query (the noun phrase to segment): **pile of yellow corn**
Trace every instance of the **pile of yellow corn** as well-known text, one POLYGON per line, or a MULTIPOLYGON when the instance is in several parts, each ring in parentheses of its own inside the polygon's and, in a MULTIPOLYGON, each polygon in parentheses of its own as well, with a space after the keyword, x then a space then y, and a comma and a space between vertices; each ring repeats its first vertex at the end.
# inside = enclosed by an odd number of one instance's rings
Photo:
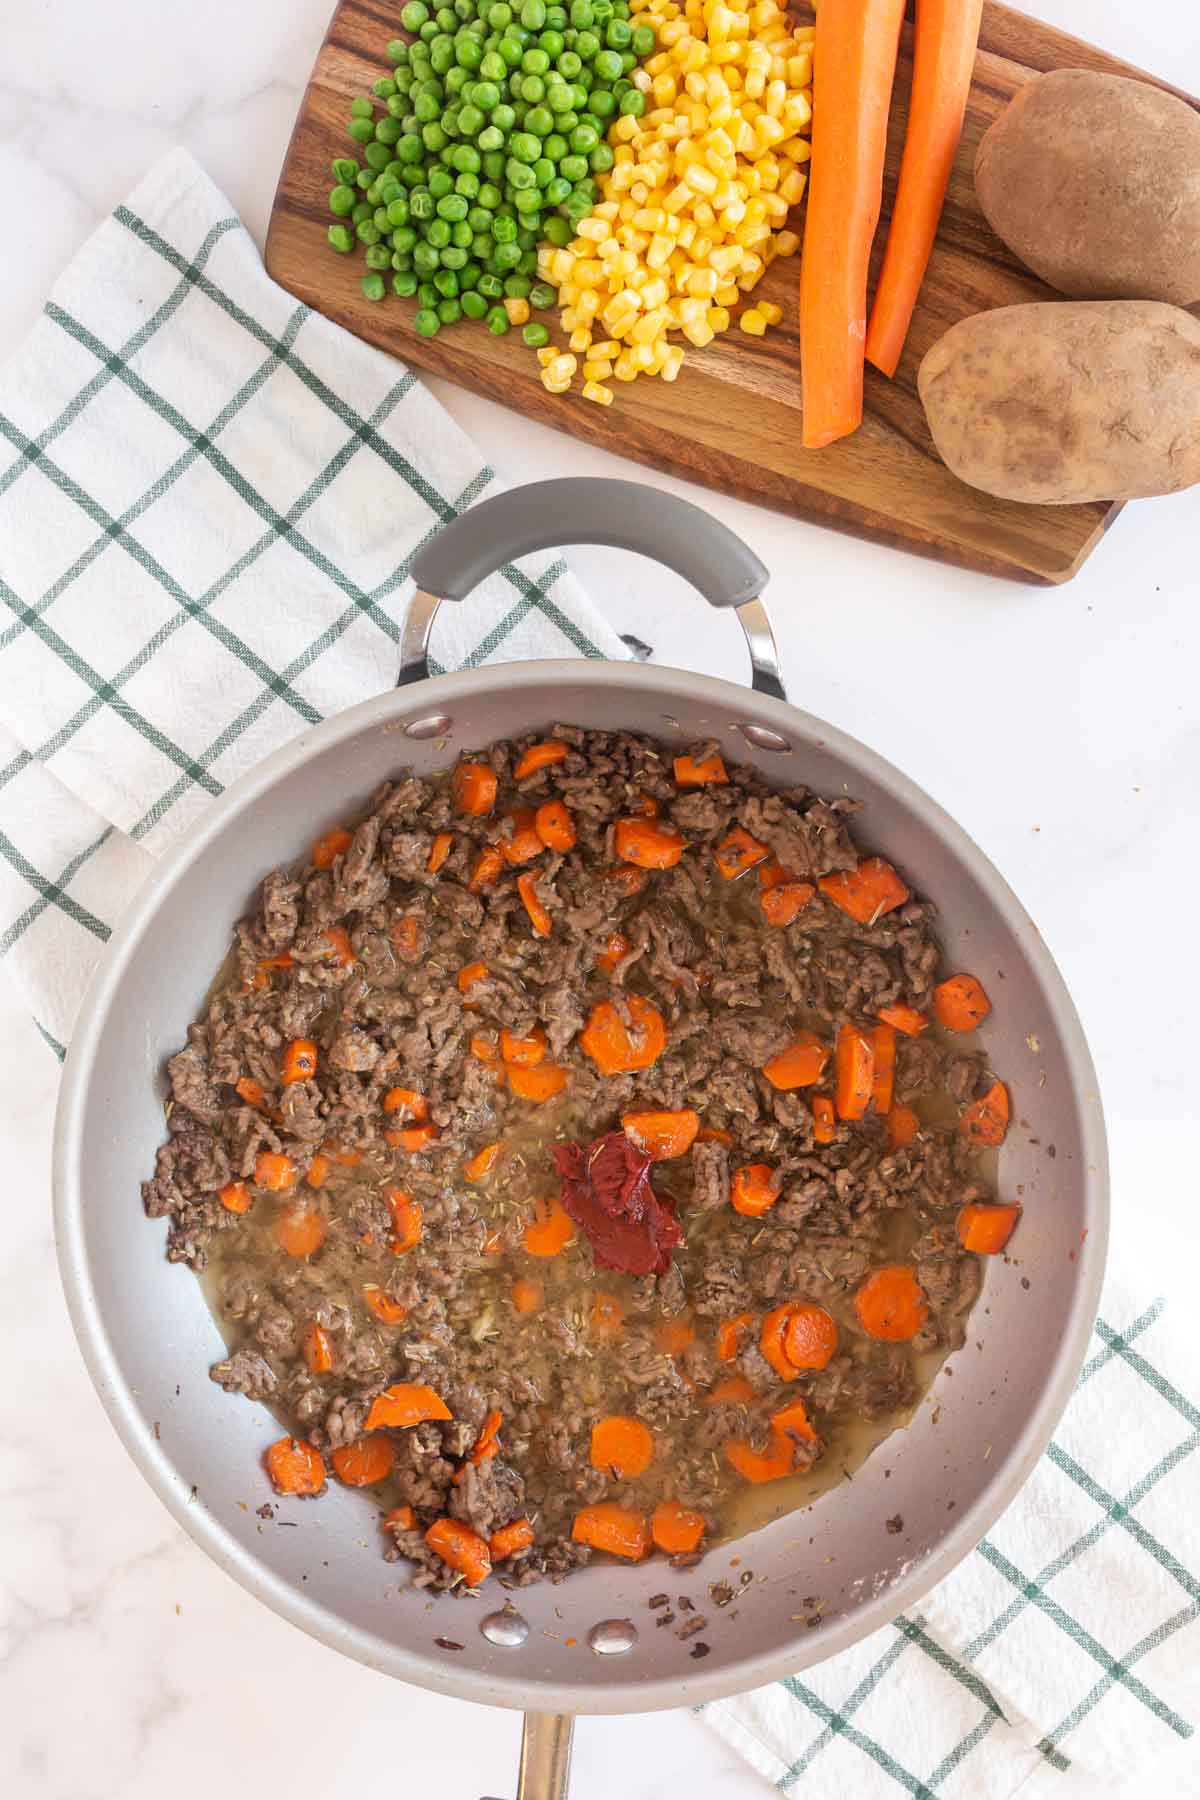
MULTIPOLYGON (((674 329, 699 348, 731 325, 731 308, 752 291, 775 256, 793 256, 800 241, 786 226, 789 210, 803 197, 811 115, 812 28, 791 26, 775 0, 631 0, 631 13, 654 25, 660 49, 630 78, 647 98, 644 115, 618 117, 608 134, 615 166, 596 180, 602 197, 569 246, 539 251, 539 271, 557 290, 570 353, 551 348, 539 351, 543 383, 551 393, 567 391, 582 353, 585 398, 605 406, 613 400, 608 378, 630 381, 645 373, 675 380, 685 352, 667 336, 674 329)), ((741 312, 741 330, 759 336, 780 318, 780 308, 765 302, 741 312)))

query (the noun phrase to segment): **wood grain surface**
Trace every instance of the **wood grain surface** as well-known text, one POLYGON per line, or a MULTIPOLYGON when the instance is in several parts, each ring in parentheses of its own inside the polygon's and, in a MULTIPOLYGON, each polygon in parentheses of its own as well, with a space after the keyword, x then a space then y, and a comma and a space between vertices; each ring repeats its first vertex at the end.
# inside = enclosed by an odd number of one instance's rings
MULTIPOLYGON (((1037 72, 1075 66, 1153 79, 1088 45, 999 4, 987 3, 966 122, 935 250, 901 365, 893 382, 867 367, 865 421, 854 435, 819 451, 801 449, 797 301, 799 258, 775 261, 755 292, 783 308, 783 322, 759 339, 733 328, 702 351, 689 348, 677 382, 643 378, 632 384, 614 383, 614 403, 602 409, 574 392, 552 397, 540 384, 538 363, 515 331, 500 339, 467 322, 427 340, 413 330, 414 303, 393 297, 376 304, 361 295, 362 256, 338 256, 325 243, 331 158, 355 150, 345 131, 350 101, 387 70, 384 44, 398 32, 400 0, 340 0, 315 64, 281 174, 267 238, 266 268, 283 287, 342 326, 378 346, 529 417, 653 468, 794 515, 989 573, 1045 583, 1066 581, 1078 570, 1121 508, 1115 505, 1025 506, 984 496, 954 478, 935 453, 915 388, 921 356, 953 323, 979 310, 1056 297, 993 236, 977 205, 971 172, 980 137, 1021 85, 1037 72)), ((883 216, 887 221, 899 163, 911 70, 911 27, 906 25, 890 129, 883 216)), ((801 3, 795 16, 810 23, 812 11, 801 3)))

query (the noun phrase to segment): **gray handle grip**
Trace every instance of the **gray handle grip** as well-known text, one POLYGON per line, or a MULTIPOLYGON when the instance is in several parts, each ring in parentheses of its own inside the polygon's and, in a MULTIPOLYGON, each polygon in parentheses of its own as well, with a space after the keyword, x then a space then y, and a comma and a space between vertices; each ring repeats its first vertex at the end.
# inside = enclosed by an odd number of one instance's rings
POLYGON ((591 478, 568 478, 522 486, 480 503, 442 528, 414 557, 411 566, 418 588, 441 599, 459 601, 498 568, 534 551, 576 544, 613 546, 639 553, 665 564, 690 583, 715 607, 734 607, 760 596, 770 577, 763 563, 732 531, 691 503, 641 483, 591 478))

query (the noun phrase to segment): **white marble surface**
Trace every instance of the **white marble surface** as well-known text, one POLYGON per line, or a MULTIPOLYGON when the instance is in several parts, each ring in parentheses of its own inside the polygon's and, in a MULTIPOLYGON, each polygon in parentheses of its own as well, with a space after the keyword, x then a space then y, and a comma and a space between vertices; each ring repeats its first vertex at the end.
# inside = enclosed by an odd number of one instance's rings
MULTIPOLYGON (((976 579, 708 497, 707 504, 756 545, 776 574, 773 593, 789 690, 801 704, 875 744, 960 817, 1016 886, 1058 957, 1090 1035, 1108 1109, 1119 1225, 1156 1227, 1172 1248, 1157 1259, 1164 1288, 1200 1259, 1193 1139, 1200 1043, 1190 930, 1175 936, 1200 883, 1195 814, 1200 755, 1197 550, 1200 494, 1129 508, 1079 579, 1054 593, 976 579), (1150 906, 1150 944, 1128 949, 1123 920, 1150 906)), ((58 1070, 0 974, 0 1138, 4 1145, 7 1279, 0 1334, 0 1788, 16 1800, 197 1800, 220 1785, 225 1792, 400 1793, 457 1800, 512 1791, 518 1721, 389 1683, 309 1641, 241 1593, 184 1538, 135 1474, 102 1415, 74 1348, 55 1271, 48 1207, 49 1136, 58 1070)), ((279 161, 331 0, 105 0, 27 0, 0 9, 0 185, 8 200, 0 275, 0 359, 21 340, 56 274, 85 235, 171 143, 190 146, 262 239, 279 161)), ((576 1800, 754 1799, 768 1790, 688 1715, 584 1721, 577 1750, 576 1800)), ((668 660, 726 675, 742 665, 730 623, 704 618, 678 586, 604 552, 578 557, 598 599, 668 660)), ((1200 14, 1181 0, 1034 0, 1030 10, 1200 91, 1200 14)), ((568 472, 621 472, 621 464, 440 385, 445 401, 510 481, 568 472)), ((1121 1787, 1121 1800, 1200 1792, 1200 1741, 1121 1787)), ((1079 1800, 1095 1785, 1054 1777, 1052 1791, 1079 1800)))

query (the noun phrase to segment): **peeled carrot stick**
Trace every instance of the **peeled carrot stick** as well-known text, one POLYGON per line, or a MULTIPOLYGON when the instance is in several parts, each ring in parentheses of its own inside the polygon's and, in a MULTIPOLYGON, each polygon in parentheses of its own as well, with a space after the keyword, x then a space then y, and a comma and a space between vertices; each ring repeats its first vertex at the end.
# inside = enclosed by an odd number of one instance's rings
POLYGON ((800 296, 800 324, 803 400, 802 441, 805 448, 819 448, 854 431, 861 421, 867 284, 870 252, 879 216, 887 126, 905 0, 826 0, 818 17, 815 40, 812 151, 800 296))
POLYGON ((981 20, 982 0, 917 0, 912 91, 899 183, 866 340, 866 359, 890 377, 895 374, 937 231, 969 93, 981 20))

